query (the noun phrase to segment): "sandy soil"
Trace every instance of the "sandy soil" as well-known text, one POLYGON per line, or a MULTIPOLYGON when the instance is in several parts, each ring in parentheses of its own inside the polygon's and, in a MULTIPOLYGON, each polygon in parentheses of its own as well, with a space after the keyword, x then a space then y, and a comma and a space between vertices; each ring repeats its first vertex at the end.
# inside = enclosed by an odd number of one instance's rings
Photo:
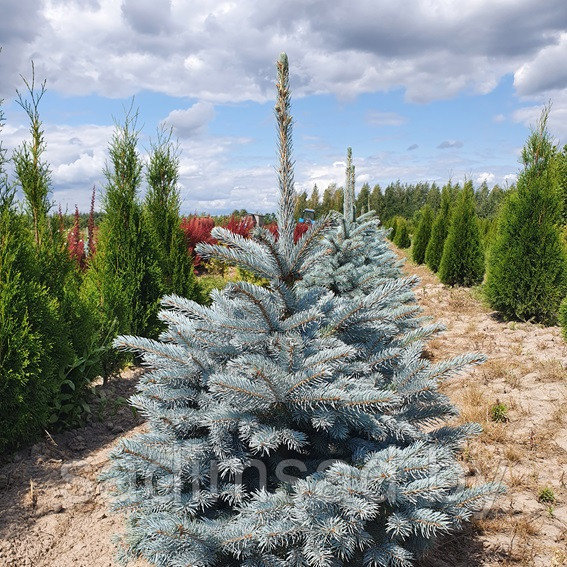
MULTIPOLYGON (((425 268, 407 262, 406 271, 420 275, 421 283, 416 290, 424 312, 447 325, 447 332, 431 341, 428 354, 435 360, 478 349, 489 357, 488 362, 473 371, 453 379, 443 387, 462 411, 462 421, 478 421, 485 428, 481 437, 470 442, 463 456, 463 466, 471 483, 501 479, 508 487, 508 494, 501 497, 461 533, 445 537, 419 567, 493 567, 500 565, 555 567, 567 565, 567 348, 558 328, 546 328, 528 323, 505 323, 473 297, 470 289, 447 289, 425 268), (493 406, 501 404, 502 421, 493 421, 493 406), (542 502, 542 495, 546 495, 554 501, 542 502)), ((144 427, 123 400, 132 393, 138 371, 127 371, 122 377, 97 390, 103 397, 96 407, 97 420, 83 428, 49 437, 14 455, 0 467, 0 567, 116 567, 111 537, 122 528, 122 518, 108 513, 108 497, 96 479, 107 464, 108 453, 118 437, 134 433, 144 427)))

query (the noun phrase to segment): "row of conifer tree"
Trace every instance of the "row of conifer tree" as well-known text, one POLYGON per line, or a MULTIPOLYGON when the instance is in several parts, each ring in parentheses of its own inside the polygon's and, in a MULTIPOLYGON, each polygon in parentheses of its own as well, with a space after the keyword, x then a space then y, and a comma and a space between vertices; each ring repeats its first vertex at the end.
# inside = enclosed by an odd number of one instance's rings
POLYGON ((425 205, 419 213, 412 238, 410 238, 411 222, 400 216, 394 217, 389 223, 392 227, 390 237, 399 248, 411 248, 411 258, 418 264, 427 264, 430 269, 438 274, 440 281, 448 285, 471 286, 483 283, 482 290, 489 304, 506 318, 537 321, 546 324, 561 323, 567 330, 567 264, 566 245, 567 145, 562 150, 554 142, 546 126, 550 109, 546 107, 523 148, 522 155, 523 168, 519 174, 517 182, 505 195, 494 219, 488 219, 488 224, 476 214, 478 210, 472 182, 468 181, 455 191, 450 183, 442 189, 440 207, 436 214, 429 205, 425 205))

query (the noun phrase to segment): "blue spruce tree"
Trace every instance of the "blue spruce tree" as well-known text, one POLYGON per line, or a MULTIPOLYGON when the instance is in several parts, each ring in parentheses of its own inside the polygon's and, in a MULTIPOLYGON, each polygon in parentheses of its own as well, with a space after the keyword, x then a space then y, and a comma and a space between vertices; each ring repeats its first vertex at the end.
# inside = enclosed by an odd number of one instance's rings
POLYGON ((418 340, 397 339, 396 298, 405 293, 408 285, 404 278, 392 278, 375 286, 369 294, 336 295, 324 287, 299 285, 315 268, 326 248, 326 239, 337 230, 328 219, 321 220, 294 244, 294 201, 288 61, 283 53, 278 62, 278 100, 275 108, 279 137, 279 240, 260 227, 250 241, 219 227, 213 231, 221 245, 201 245, 199 254, 235 264, 269 281, 268 289, 246 282, 231 283, 223 291, 214 291, 210 308, 176 296, 166 296, 160 317, 168 326, 158 340, 121 336, 115 346, 142 354, 148 368, 132 401, 148 418, 148 432, 121 441, 113 453, 114 464, 105 476, 116 485, 115 507, 128 512, 128 529, 120 544, 123 558, 143 557, 156 566, 336 567, 343 566, 408 566, 438 535, 458 528, 497 486, 463 487, 456 455, 463 441, 479 431, 476 425, 453 427, 441 424, 457 410, 438 389, 439 382, 483 358, 476 353, 433 365, 421 356, 423 344, 418 340))

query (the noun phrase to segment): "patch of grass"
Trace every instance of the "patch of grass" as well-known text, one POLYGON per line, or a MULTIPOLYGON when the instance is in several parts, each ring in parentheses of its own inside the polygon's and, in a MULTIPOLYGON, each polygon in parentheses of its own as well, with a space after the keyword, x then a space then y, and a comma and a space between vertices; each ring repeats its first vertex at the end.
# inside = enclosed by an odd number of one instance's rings
POLYGON ((552 488, 547 486, 539 489, 538 500, 539 502, 548 504, 552 504, 556 502, 556 498, 552 488))
POLYGON ((497 401, 497 403, 491 407, 490 412, 490 417, 492 421, 502 423, 509 421, 508 412, 508 407, 503 403, 497 401))

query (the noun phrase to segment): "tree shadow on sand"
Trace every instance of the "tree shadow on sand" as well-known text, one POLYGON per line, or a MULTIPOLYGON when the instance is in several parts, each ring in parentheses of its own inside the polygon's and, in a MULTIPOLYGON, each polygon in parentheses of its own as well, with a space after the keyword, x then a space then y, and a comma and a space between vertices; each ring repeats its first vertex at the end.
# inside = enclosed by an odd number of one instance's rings
MULTIPOLYGON (((91 414, 86 424, 82 427, 58 433, 45 432, 43 438, 11 454, 3 456, 0 466, 0 539, 12 536, 17 533, 18 525, 22 527, 41 514, 41 495, 59 490, 66 484, 65 471, 70 470, 78 463, 86 463, 89 469, 91 481, 95 483, 98 474, 95 470, 104 459, 95 456, 100 449, 112 446, 115 441, 143 423, 143 419, 130 405, 128 399, 134 392, 142 369, 126 370, 122 375, 111 380, 107 384, 94 386, 90 402, 91 414), (88 462, 95 459, 95 466, 88 462)), ((54 503, 46 513, 52 513, 60 508, 64 509, 66 505, 63 499, 60 504, 54 503)))

